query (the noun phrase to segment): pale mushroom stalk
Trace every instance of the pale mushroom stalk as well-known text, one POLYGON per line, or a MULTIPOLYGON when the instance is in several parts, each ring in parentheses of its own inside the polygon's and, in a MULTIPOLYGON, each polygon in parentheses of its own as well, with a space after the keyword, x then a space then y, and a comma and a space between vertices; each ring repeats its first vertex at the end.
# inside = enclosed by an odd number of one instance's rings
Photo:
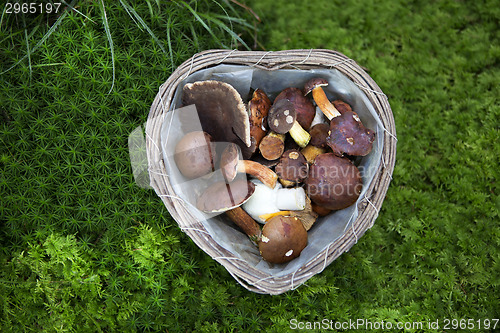
POLYGON ((304 89, 306 95, 311 92, 314 100, 317 105, 329 120, 330 120, 341 115, 341 114, 329 100, 324 91, 322 87, 324 86, 328 86, 328 81, 322 78, 313 78, 306 83, 304 89))
POLYGON ((310 134, 296 121, 295 120, 292 126, 292 127, 289 131, 290 136, 291 136, 298 145, 302 148, 306 147, 309 142, 311 138, 310 134))

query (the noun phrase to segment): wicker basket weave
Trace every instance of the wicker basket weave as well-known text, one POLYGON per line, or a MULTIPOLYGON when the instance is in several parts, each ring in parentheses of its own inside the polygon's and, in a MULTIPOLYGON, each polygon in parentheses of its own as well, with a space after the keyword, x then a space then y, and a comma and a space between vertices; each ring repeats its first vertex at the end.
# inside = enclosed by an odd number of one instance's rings
POLYGON ((178 67, 161 87, 151 107, 146 126, 146 146, 148 161, 148 169, 152 186, 182 230, 202 249, 215 260, 222 264, 241 285, 254 292, 266 294, 279 294, 294 289, 322 270, 344 252, 348 251, 367 230, 372 227, 380 209, 392 177, 395 160, 397 142, 393 115, 386 96, 368 74, 353 60, 338 52, 330 50, 314 49, 308 50, 307 49, 269 52, 226 50, 210 50, 198 53, 178 67), (160 141, 162 123, 164 113, 170 110, 173 96, 180 82, 194 72, 220 64, 244 65, 272 71, 282 69, 330 69, 335 68, 357 85, 366 95, 380 118, 384 128, 384 142, 382 150, 382 160, 366 193, 365 199, 358 203, 358 217, 342 236, 329 245, 323 252, 291 274, 279 277, 271 276, 255 268, 226 250, 215 241, 207 231, 202 223, 196 220, 190 213, 186 204, 175 195, 164 165, 160 141))

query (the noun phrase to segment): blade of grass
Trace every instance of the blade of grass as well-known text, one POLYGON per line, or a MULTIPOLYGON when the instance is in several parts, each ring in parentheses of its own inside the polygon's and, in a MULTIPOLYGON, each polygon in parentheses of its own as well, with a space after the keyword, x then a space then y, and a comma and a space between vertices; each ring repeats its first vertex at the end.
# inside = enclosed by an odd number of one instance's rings
MULTIPOLYGON (((9 71, 15 67, 29 56, 35 52, 50 36, 57 28, 65 17, 66 17, 67 13, 67 11, 63 11, 63 13, 56 21, 51 27, 48 32, 44 35, 36 45, 32 48, 30 53, 24 56, 13 65, 6 70, 2 72, 0 72, 0 76, 1 75, 9 71)), ((78 0, 73 0, 70 5, 74 5, 74 3, 78 0)))
POLYGON ((26 41, 26 45, 28 58, 29 73, 30 71, 29 78, 30 78, 29 80, 31 83, 32 75, 32 71, 31 58, 30 54, 31 55, 29 44, 29 40, 27 32, 26 24, 25 20, 24 15, 23 15, 24 33, 26 41))
POLYGON ((76 9, 75 7, 70 4, 69 4, 63 0, 60 0, 71 9, 81 15, 95 24, 96 24, 96 22, 81 12, 76 9))
POLYGON ((200 13, 199 15, 203 17, 207 20, 210 21, 218 26, 224 30, 235 40, 239 41, 246 49, 250 50, 250 47, 242 40, 240 36, 237 35, 234 31, 221 21, 211 16, 206 14, 200 13))
POLYGON ((108 94, 113 90, 115 79, 115 70, 114 51, 113 42, 109 27, 105 8, 103 0, 101 0, 101 6, 103 18, 103 23, 106 35, 107 35, 108 40, 110 48, 112 65, 112 84, 110 90, 108 94))
POLYGON ((120 2, 125 9, 126 9, 129 14, 129 16, 131 12, 135 17, 136 20, 141 24, 144 29, 146 29, 151 36, 158 44, 164 53, 166 53, 166 52, 162 43, 149 27, 134 9, 124 0, 120 0, 120 2))
POLYGON ((172 21, 171 22, 172 16, 169 16, 167 23, 167 40, 169 52, 171 63, 172 69, 172 71, 174 67, 173 54, 171 42, 171 38, 170 33, 172 21))
POLYGON ((226 47, 215 34, 212 30, 198 14, 191 6, 184 1, 179 1, 178 5, 179 4, 185 5, 183 6, 188 9, 195 18, 207 31, 214 39, 215 41, 224 47, 226 47))

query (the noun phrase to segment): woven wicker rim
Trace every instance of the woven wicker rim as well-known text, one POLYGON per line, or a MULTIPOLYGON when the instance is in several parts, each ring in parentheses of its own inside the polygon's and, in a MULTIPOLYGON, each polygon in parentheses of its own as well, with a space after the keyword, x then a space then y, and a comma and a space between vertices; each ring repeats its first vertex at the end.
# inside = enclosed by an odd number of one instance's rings
POLYGON ((393 115, 387 97, 373 80, 355 61, 336 51, 319 49, 299 49, 293 50, 270 52, 227 50, 209 50, 196 54, 179 66, 159 89, 158 93, 151 107, 146 126, 146 146, 148 161, 148 170, 152 186, 182 230, 203 250, 214 259, 223 265, 240 284, 250 291, 266 294, 279 294, 296 288, 313 276, 323 271, 331 262, 350 249, 365 232, 372 227, 380 209, 391 180, 395 162, 397 140, 393 115), (368 189, 363 200, 358 205, 358 217, 342 236, 329 245, 323 252, 293 273, 277 278, 266 274, 253 267, 217 244, 201 223, 189 213, 187 205, 183 200, 177 197, 171 185, 164 166, 160 142, 160 132, 165 114, 170 109, 173 96, 179 83, 192 73, 220 64, 244 65, 267 70, 292 69, 334 68, 341 72, 362 89, 372 104, 384 127, 384 142, 382 152, 382 160, 368 189))

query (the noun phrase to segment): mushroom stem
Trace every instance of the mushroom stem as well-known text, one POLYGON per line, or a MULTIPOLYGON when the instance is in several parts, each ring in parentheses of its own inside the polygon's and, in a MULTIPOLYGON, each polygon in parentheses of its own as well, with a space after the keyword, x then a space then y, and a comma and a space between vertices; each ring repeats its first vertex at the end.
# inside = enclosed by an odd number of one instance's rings
POLYGON ((328 99, 323 89, 319 86, 312 90, 312 95, 314 100, 318 106, 328 119, 329 120, 330 120, 341 115, 341 114, 335 107, 328 99))
POLYGON ((321 154, 326 153, 327 150, 324 148, 316 147, 310 144, 300 151, 304 156, 309 164, 313 164, 317 156, 321 154))
POLYGON ((297 121, 295 121, 292 127, 289 131, 290 136, 291 136, 298 145, 302 148, 306 147, 309 142, 311 138, 310 134, 305 130, 303 128, 297 121))
POLYGON ((235 208, 230 210, 225 213, 229 218, 232 221, 239 227, 240 227, 245 234, 247 234, 252 241, 257 244, 260 240, 262 232, 260 227, 258 223, 251 217, 240 207, 235 208))
POLYGON ((265 159, 270 160, 275 160, 281 157, 284 151, 285 147, 285 135, 270 131, 261 141, 259 147, 261 154, 265 159))
POLYGON ((237 166, 237 171, 239 172, 246 173, 260 180, 262 183, 271 188, 274 189, 278 178, 277 174, 269 168, 259 163, 249 160, 239 160, 237 166))

